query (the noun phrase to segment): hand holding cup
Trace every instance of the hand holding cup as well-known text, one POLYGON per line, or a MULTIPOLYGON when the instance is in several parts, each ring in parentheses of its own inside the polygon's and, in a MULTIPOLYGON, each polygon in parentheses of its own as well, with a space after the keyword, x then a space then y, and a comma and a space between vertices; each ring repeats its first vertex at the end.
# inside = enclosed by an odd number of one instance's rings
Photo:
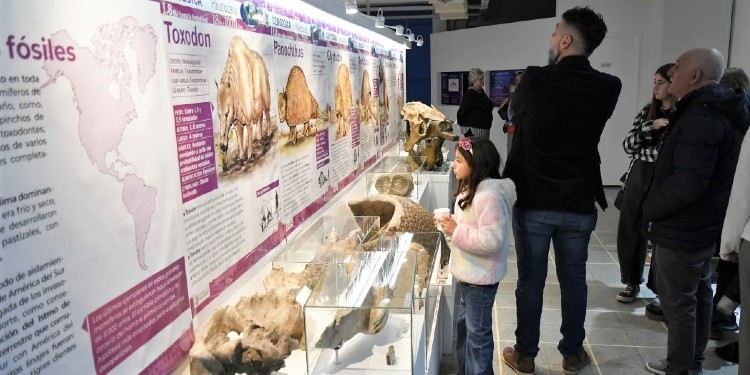
POLYGON ((449 237, 452 236, 457 224, 450 213, 450 210, 447 208, 439 208, 434 210, 434 217, 435 223, 439 230, 449 237))

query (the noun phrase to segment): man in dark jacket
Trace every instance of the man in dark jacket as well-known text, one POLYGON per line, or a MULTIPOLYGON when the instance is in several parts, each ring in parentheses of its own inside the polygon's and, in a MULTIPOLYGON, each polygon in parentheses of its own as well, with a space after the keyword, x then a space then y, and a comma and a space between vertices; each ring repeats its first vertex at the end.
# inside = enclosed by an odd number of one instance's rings
POLYGON ((662 307, 668 322, 668 347, 666 360, 650 362, 646 365, 647 370, 656 374, 701 374, 709 332, 712 310, 712 298, 710 260, 714 253, 716 240, 719 236, 726 210, 743 137, 750 123, 750 101, 743 91, 736 92, 719 83, 725 63, 722 54, 714 49, 694 49, 683 53, 669 73, 672 80, 669 91, 678 98, 675 111, 670 120, 669 132, 656 163, 653 184, 643 204, 646 237, 654 243, 657 254, 653 265, 657 270, 656 284, 659 290, 662 307))
POLYGON ((584 325, 587 301, 586 266, 589 239, 597 221, 596 200, 603 208, 607 206, 601 179, 598 143, 606 122, 612 116, 621 88, 619 78, 592 69, 588 58, 604 39, 607 29, 602 17, 589 8, 576 7, 565 12, 552 35, 549 65, 544 67, 528 67, 514 97, 512 107, 517 128, 504 176, 512 179, 517 187, 518 199, 513 210, 513 228, 517 255, 518 277, 516 292, 517 316, 516 345, 503 350, 503 360, 518 373, 534 373, 534 360, 539 350, 540 323, 550 241, 554 243, 556 268, 560 284, 562 309, 561 339, 557 348, 563 356, 563 368, 568 373, 576 373, 591 362, 583 347, 585 332, 584 325))

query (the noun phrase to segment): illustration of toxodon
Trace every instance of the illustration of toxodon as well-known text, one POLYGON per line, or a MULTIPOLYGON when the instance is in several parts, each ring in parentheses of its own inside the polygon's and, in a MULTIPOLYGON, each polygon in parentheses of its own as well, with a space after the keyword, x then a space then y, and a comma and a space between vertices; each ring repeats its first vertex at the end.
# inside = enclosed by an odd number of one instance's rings
POLYGON ((271 134, 270 117, 270 88, 266 64, 260 54, 248 47, 241 37, 235 35, 231 40, 224 71, 220 82, 216 83, 217 87, 217 109, 220 125, 220 154, 223 171, 227 169, 228 163, 228 151, 229 133, 233 127, 236 133, 238 149, 237 156, 240 161, 251 157, 252 149, 253 133, 257 133, 258 139, 271 134), (245 127, 249 127, 247 137, 245 141, 245 127))
POLYGON ((313 119, 328 121, 330 114, 330 105, 327 106, 325 111, 321 111, 318 103, 312 94, 308 86, 304 72, 299 66, 294 66, 290 71, 284 91, 278 94, 278 123, 286 122, 290 129, 287 143, 292 144, 296 143, 298 139, 297 125, 303 124, 302 135, 303 139, 311 133, 313 119))

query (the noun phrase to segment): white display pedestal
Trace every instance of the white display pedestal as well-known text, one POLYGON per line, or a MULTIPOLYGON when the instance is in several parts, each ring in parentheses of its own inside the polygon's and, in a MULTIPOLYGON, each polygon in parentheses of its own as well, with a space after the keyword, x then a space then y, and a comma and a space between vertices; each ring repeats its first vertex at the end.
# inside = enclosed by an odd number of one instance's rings
POLYGON ((451 175, 448 170, 444 172, 426 172, 419 175, 422 179, 427 181, 427 187, 420 197, 420 205, 422 206, 430 212, 437 208, 451 208, 452 194, 450 188, 452 184, 450 183, 451 175))

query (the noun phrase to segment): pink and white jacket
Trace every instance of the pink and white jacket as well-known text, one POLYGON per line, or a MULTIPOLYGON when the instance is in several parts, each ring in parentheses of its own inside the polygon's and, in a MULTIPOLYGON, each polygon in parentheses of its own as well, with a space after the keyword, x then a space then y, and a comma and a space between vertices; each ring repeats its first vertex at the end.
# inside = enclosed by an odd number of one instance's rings
POLYGON ((516 200, 515 184, 509 179, 485 179, 479 184, 472 203, 465 210, 461 210, 458 204, 459 196, 454 207, 456 226, 452 236, 451 270, 454 277, 459 281, 479 285, 488 285, 498 283, 505 275, 507 271, 507 257, 509 249, 511 209, 516 200))

